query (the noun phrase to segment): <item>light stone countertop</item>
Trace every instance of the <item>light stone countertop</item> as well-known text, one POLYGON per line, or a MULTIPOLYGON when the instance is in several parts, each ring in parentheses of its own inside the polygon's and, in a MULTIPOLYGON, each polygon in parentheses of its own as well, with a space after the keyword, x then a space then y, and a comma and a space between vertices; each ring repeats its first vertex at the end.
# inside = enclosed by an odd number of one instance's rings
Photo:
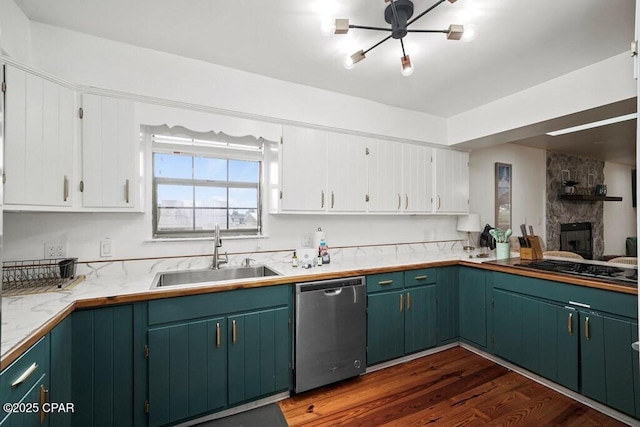
MULTIPOLYGON (((37 294, 2 298, 2 313, 0 350, 3 360, 9 352, 31 336, 53 318, 79 301, 133 295, 149 295, 156 292, 171 295, 171 290, 202 289, 203 293, 214 291, 215 286, 254 282, 262 279, 242 279, 218 282, 214 285, 208 284, 181 285, 154 289, 150 289, 153 279, 158 272, 203 268, 207 268, 211 257, 194 257, 147 260, 107 262, 92 264, 79 264, 77 273, 86 275, 86 279, 71 289, 37 294)), ((434 262, 462 260, 476 262, 488 261, 495 258, 469 258, 469 254, 459 249, 442 249, 416 245, 419 247, 400 250, 372 252, 369 248, 333 253, 331 263, 309 269, 292 268, 289 252, 251 255, 258 264, 264 264, 291 279, 291 283, 303 280, 315 280, 310 276, 356 272, 363 270, 411 266, 434 262)), ((239 265, 244 256, 237 259, 230 258, 230 266, 239 265)))

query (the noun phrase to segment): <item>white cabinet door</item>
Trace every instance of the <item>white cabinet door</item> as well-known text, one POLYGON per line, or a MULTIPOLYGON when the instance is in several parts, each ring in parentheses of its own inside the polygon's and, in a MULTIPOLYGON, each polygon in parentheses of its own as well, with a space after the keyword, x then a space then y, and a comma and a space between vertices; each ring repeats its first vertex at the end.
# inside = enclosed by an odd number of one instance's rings
POLYGON ((432 149, 428 147, 411 144, 402 144, 402 184, 403 194, 402 207, 404 212, 413 213, 431 213, 433 196, 432 181, 433 170, 432 165, 432 149))
POLYGON ((396 142, 373 139, 368 139, 368 146, 369 154, 367 157, 369 167, 368 180, 369 202, 369 212, 401 212, 403 207, 402 184, 402 144, 396 142))
POLYGON ((327 165, 328 177, 328 210, 336 212, 366 212, 367 180, 366 138, 357 136, 334 133, 328 133, 328 161, 327 165))
POLYGON ((135 168, 137 156, 138 136, 135 128, 134 101, 94 95, 83 94, 82 99, 83 108, 82 131, 82 178, 83 206, 91 208, 134 208, 137 202, 138 184, 136 179, 135 168))
POLYGON ((75 106, 75 94, 71 89, 13 67, 7 66, 5 75, 7 86, 5 116, 6 120, 5 167, 6 180, 5 185, 4 202, 8 205, 15 205, 53 207, 71 206, 70 187, 73 169, 74 124, 76 111, 75 106))
POLYGON ((468 213, 469 185, 469 176, 468 153, 441 149, 434 149, 435 181, 435 204, 434 211, 441 213, 468 213))
POLYGON ((325 211, 329 199, 326 193, 327 181, 327 132, 319 130, 289 126, 283 126, 283 138, 281 148, 281 184, 280 205, 281 211, 325 211))

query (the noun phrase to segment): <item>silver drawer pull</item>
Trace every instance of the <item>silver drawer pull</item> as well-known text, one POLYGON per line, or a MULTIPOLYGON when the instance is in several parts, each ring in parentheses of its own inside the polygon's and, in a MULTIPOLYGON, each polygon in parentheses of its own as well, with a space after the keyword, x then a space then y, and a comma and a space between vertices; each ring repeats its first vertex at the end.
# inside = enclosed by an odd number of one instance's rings
POLYGON ((421 276, 417 276, 413 279, 418 280, 425 280, 429 277, 427 275, 423 275, 421 276))
POLYGON ((34 362, 31 366, 24 371, 11 385, 12 389, 20 385, 26 381, 33 372, 35 372, 38 367, 37 363, 34 362))
POLYGON ((393 283, 393 280, 386 280, 384 281, 379 281, 378 284, 381 285, 389 285, 393 283))

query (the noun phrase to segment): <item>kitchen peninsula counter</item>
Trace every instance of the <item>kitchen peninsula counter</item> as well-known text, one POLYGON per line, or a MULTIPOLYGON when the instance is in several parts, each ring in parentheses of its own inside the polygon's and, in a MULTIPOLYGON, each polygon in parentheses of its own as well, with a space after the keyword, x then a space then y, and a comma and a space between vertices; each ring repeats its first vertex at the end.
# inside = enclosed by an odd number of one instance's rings
POLYGON ((181 296, 295 283, 424 268, 460 265, 532 277, 632 294, 637 294, 637 287, 613 285, 586 279, 521 269, 514 265, 520 258, 498 261, 487 258, 469 258, 469 254, 462 251, 433 251, 370 255, 347 257, 334 257, 330 264, 308 269, 293 268, 289 260, 267 260, 260 262, 279 272, 280 276, 233 280, 207 284, 180 285, 161 288, 150 288, 157 272, 202 268, 189 261, 174 262, 170 263, 157 261, 143 268, 132 268, 129 261, 112 262, 109 266, 111 271, 107 273, 106 265, 87 265, 87 279, 72 289, 38 294, 2 298, 2 335, 0 368, 4 369, 21 354, 76 309, 97 307, 181 296))

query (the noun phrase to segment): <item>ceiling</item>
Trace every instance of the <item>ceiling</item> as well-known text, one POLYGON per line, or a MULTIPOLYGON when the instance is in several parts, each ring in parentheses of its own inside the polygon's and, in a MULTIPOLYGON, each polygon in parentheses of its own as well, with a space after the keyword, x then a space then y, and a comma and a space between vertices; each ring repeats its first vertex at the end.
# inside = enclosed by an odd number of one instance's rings
MULTIPOLYGON (((367 99, 389 105, 447 118, 629 50, 634 30, 634 0, 459 0, 454 3, 445 2, 415 23, 411 28, 444 29, 450 24, 461 24, 476 29, 476 38, 470 42, 447 40, 443 34, 410 34, 403 40, 416 70, 411 77, 400 75, 400 44, 395 40, 390 40, 368 53, 367 58, 349 71, 343 67, 344 57, 360 49, 367 49, 387 35, 376 31, 351 30, 347 36, 323 35, 320 29, 321 22, 328 17, 349 17, 352 24, 388 27, 382 14, 387 4, 382 0, 254 0, 232 1, 194 0, 55 0, 14 0, 29 19, 101 37, 209 62, 275 78, 367 99)), ((430 7, 436 0, 414 0, 415 8, 414 16, 430 7)), ((630 136, 629 128, 611 133, 614 140, 630 136)), ((595 151, 608 151, 611 144, 602 143, 595 151)), ((530 141, 527 143, 552 145, 551 142, 530 141)), ((607 133, 594 138, 609 138, 607 133)))

